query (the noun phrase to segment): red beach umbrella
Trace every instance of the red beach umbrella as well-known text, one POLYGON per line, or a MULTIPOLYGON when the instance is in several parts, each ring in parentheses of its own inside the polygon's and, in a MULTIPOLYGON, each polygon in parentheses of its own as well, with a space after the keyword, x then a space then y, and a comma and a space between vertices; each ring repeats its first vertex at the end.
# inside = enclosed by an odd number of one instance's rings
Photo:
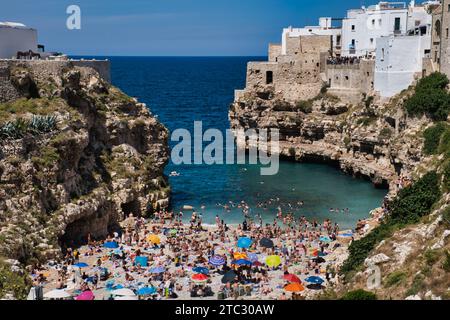
POLYGON ((204 274, 195 274, 190 278, 194 281, 199 281, 199 282, 208 280, 208 276, 204 274))
POLYGON ((283 280, 284 279, 292 283, 301 283, 301 280, 294 274, 286 274, 283 276, 283 280))

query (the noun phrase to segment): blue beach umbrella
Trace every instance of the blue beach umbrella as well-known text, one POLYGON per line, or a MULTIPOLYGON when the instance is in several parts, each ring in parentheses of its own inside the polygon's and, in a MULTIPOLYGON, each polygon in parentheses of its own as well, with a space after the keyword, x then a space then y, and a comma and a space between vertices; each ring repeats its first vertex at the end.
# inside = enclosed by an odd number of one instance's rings
POLYGON ((209 269, 205 267, 196 267, 192 269, 193 272, 198 273, 199 273, 207 275, 209 274, 209 269))
POLYGON ((331 242, 331 239, 327 236, 321 236, 319 239, 320 241, 325 242, 331 242))
POLYGON ((109 242, 105 242, 103 246, 106 248, 109 248, 114 249, 119 247, 118 243, 113 241, 109 242))
POLYGON ((240 248, 246 248, 250 247, 253 241, 250 238, 246 237, 242 237, 238 240, 237 245, 240 248))
POLYGON ((325 281, 323 279, 317 276, 310 276, 306 278, 305 281, 310 283, 317 284, 321 284, 325 281))
POLYGON ((152 287, 144 287, 137 290, 137 294, 140 295, 151 295, 156 293, 157 292, 156 288, 152 287))
POLYGON ((220 266, 225 264, 225 260, 222 256, 216 255, 209 259, 209 263, 214 266, 220 266))
POLYGON ((148 257, 142 256, 137 256, 135 259, 134 263, 135 265, 139 264, 142 267, 147 267, 148 265, 148 257))
POLYGON ((239 260, 235 260, 232 264, 241 265, 251 265, 252 263, 251 261, 244 259, 237 259, 239 260))
POLYGON ((88 267, 88 264, 83 262, 79 262, 79 263, 73 265, 76 267, 81 268, 88 267))
POLYGON ((165 268, 161 266, 157 267, 155 267, 150 269, 150 273, 156 274, 163 273, 165 270, 165 268))

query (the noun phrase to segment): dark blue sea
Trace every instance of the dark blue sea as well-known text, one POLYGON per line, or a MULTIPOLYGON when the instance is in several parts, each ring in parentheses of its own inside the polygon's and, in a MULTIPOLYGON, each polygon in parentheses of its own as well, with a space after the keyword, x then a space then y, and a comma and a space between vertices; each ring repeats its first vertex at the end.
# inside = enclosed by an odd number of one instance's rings
MULTIPOLYGON (((239 223, 243 221, 241 209, 235 204, 243 200, 250 205, 252 214, 261 214, 265 222, 272 222, 279 206, 285 212, 293 212, 297 215, 303 215, 313 219, 322 219, 329 217, 343 228, 353 227, 358 219, 367 217, 370 210, 378 207, 387 191, 374 188, 370 182, 348 176, 334 168, 323 164, 310 164, 287 162, 281 162, 279 173, 273 176, 260 176, 259 165, 175 165, 171 162, 166 169, 166 174, 176 170, 181 175, 169 178, 172 189, 172 208, 178 212, 183 205, 193 205, 197 212, 203 213, 203 222, 214 223, 216 213, 228 223, 239 223), (330 208, 339 209, 339 213, 330 212, 330 208), (226 204, 230 207, 229 211, 222 207, 226 204)), ((234 90, 244 88, 247 62, 267 59, 263 57, 110 57, 111 63, 112 83, 129 95, 137 98, 148 105, 151 110, 171 132, 178 128, 185 128, 192 131, 194 121, 202 121, 204 131, 208 128, 216 128, 224 132, 229 127, 228 116, 228 107, 233 100, 234 90)))

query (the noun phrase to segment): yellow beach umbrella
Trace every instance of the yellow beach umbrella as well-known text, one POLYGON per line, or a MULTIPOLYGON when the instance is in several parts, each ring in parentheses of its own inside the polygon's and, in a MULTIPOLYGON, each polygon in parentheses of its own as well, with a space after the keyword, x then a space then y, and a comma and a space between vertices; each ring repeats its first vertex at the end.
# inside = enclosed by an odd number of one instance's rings
POLYGON ((160 244, 161 240, 159 236, 154 234, 150 234, 147 238, 148 243, 149 242, 152 242, 154 244, 160 244))
POLYGON ((276 255, 271 255, 266 258, 266 264, 270 267, 276 267, 280 265, 281 264, 281 260, 280 256, 276 255))

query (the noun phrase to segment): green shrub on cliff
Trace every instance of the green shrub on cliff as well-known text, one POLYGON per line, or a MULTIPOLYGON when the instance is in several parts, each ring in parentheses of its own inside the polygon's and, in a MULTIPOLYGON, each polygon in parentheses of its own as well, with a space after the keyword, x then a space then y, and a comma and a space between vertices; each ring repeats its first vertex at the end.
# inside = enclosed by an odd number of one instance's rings
POLYGON ((400 191, 390 206, 390 214, 386 220, 364 237, 351 243, 349 247, 349 256, 340 269, 340 273, 347 276, 362 265, 364 261, 377 244, 391 235, 396 230, 408 224, 414 223, 418 221, 420 217, 430 213, 431 209, 434 204, 440 197, 439 178, 436 172, 429 172, 416 182, 400 191))
POLYGON ((426 155, 432 155, 437 153, 441 139, 442 134, 445 132, 448 126, 444 122, 440 122, 435 125, 426 129, 423 134, 425 141, 423 150, 426 155))
POLYGON ((419 218, 429 213, 432 206, 440 197, 439 178, 436 172, 429 172, 412 185, 401 190, 398 195, 391 204, 391 218, 396 222, 407 224, 417 222, 419 218))
POLYGON ((312 111, 313 100, 312 99, 310 100, 301 100, 296 103, 296 108, 302 112, 305 113, 311 113, 312 111))
POLYGON ((428 76, 420 79, 415 89, 415 93, 405 102, 405 108, 410 115, 426 115, 437 121, 441 121, 446 120, 450 110, 450 94, 445 90, 449 82, 447 75, 435 72, 428 76))
POLYGON ((450 160, 448 160, 444 166, 443 173, 443 183, 445 191, 450 191, 450 160))
POLYGON ((0 259, 0 298, 2 298, 7 294, 12 294, 16 298, 21 299, 25 299, 28 292, 28 289, 30 285, 30 281, 28 277, 24 275, 12 271, 9 265, 0 259))

